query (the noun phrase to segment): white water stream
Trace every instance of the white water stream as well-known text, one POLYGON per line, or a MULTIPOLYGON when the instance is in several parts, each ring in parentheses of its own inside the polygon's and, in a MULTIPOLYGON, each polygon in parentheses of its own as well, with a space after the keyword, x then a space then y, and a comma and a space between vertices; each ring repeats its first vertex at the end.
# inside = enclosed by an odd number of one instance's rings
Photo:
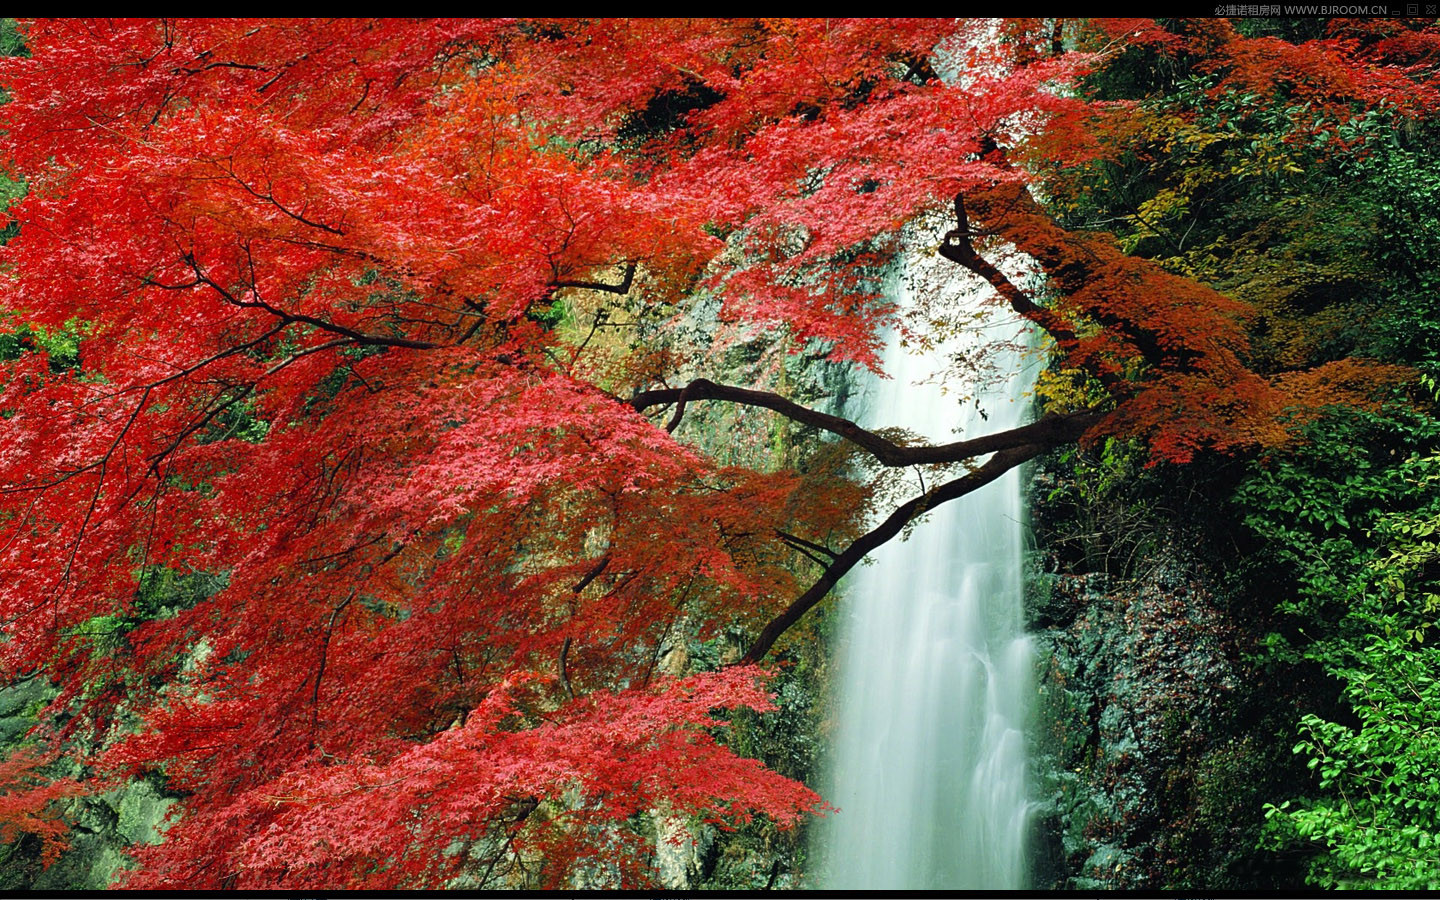
MULTIPOLYGON (((897 538, 872 555, 873 564, 859 567, 844 586, 847 637, 842 645, 828 800, 839 809, 821 824, 823 887, 835 889, 1002 889, 1028 886, 1028 808, 1025 733, 1033 682, 1030 640, 1023 634, 1021 560, 1023 532, 1019 471, 1013 470, 978 491, 937 508, 903 543, 897 538)), ((1014 375, 993 386, 953 385, 948 396, 935 384, 918 384, 944 367, 943 356, 910 353, 892 336, 883 361, 891 379, 874 383, 862 416, 867 427, 901 426, 939 443, 1001 431, 1024 423, 1030 382, 1019 353, 1009 352, 998 364, 1014 375)), ((1022 330, 1010 311, 997 308, 959 341, 1015 341, 1022 330)), ((894 279, 897 303, 906 304, 903 272, 894 279)), ((925 266, 907 254, 906 267, 925 266)))

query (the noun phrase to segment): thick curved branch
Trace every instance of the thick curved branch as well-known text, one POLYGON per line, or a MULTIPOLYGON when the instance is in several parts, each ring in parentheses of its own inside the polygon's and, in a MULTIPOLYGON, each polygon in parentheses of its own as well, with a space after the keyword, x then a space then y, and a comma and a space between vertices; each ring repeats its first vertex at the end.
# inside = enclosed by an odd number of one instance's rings
POLYGON ((801 406, 775 393, 720 384, 704 379, 698 379, 683 388, 667 388, 639 392, 630 402, 639 412, 655 406, 676 404, 677 408, 666 430, 673 431, 683 415, 686 403, 695 400, 719 400, 768 409, 799 423, 810 425, 844 438, 872 454, 881 464, 892 467, 959 462, 976 456, 1032 444, 1051 446, 1075 440, 1101 419, 1102 413, 1090 411, 1047 415, 1033 423, 1006 431, 941 445, 908 447, 895 444, 849 420, 801 406))
POLYGON ((825 560, 817 558, 814 554, 818 552, 832 561, 839 555, 827 547, 804 539, 779 529, 775 529, 776 534, 782 542, 819 563, 823 566, 828 564, 825 560))
MULTIPOLYGON (((944 235, 939 254, 985 279, 1016 312, 1041 327, 1055 339, 1061 350, 1069 355, 1082 343, 1074 328, 1052 310, 1038 304, 974 249, 972 238, 980 234, 993 235, 1012 243, 1042 266, 1049 283, 1062 294, 1074 296, 1107 277, 1106 270, 1123 255, 1111 242, 1099 235, 1075 235, 1060 227, 1023 185, 1005 183, 971 196, 971 205, 984 223, 983 230, 972 227, 965 198, 958 194, 954 200, 955 227, 944 235)), ((1127 341, 1135 356, 1154 369, 1185 373, 1199 372, 1205 353, 1197 346, 1178 346, 1144 323, 1113 309, 1097 308, 1092 304, 1086 315, 1105 330, 1127 341)), ((1132 395, 1138 386, 1122 374, 1123 360, 1092 358, 1090 364, 1097 378, 1112 396, 1132 395)))
POLYGON ((637 270, 637 264, 633 262, 628 262, 621 281, 618 285, 592 281, 577 281, 557 280, 552 282, 551 287, 558 288, 584 289, 611 293, 623 296, 629 292, 637 270))
MULTIPOLYGON (((945 234, 938 251, 943 258, 956 263, 982 278, 1005 300, 1016 313, 1039 326, 1057 342, 1062 350, 1068 351, 1078 343, 1078 335, 1065 321, 1049 310, 1036 304, 1031 297, 1017 286, 1002 272, 977 252, 973 244, 973 237, 977 233, 971 226, 963 195, 956 194, 953 205, 956 227, 945 234)), ((1114 373, 1102 372, 1097 375, 1107 389, 1118 389, 1121 383, 1114 373)))
POLYGON ((996 479, 1011 469, 1037 456, 1048 447, 1044 444, 1023 444, 998 453, 984 464, 965 476, 948 482, 901 505, 882 523, 852 543, 838 555, 814 584, 762 629, 754 644, 739 662, 743 664, 757 663, 766 655, 778 638, 824 598, 842 577, 869 554, 899 534, 909 522, 930 509, 969 493, 996 479))
POLYGON ((559 679, 565 693, 570 700, 575 700, 575 694, 568 674, 568 655, 573 642, 571 636, 566 636, 563 641, 558 660, 559 679))
POLYGON ((952 204, 957 227, 945 233, 938 251, 942 257, 958 264, 984 279, 1006 300, 1017 313, 1034 322, 1062 344, 1076 340, 1076 335, 1064 322, 1044 308, 1037 305, 1005 275, 992 264, 979 255, 973 244, 973 238, 977 233, 971 225, 963 194, 957 194, 952 204))

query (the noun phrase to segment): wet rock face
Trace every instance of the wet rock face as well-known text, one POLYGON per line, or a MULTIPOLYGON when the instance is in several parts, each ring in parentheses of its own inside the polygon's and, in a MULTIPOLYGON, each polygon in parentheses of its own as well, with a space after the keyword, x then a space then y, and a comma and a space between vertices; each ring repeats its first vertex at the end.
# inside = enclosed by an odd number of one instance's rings
POLYGON ((662 814, 656 817, 657 842, 656 847, 656 865, 661 882, 668 888, 680 890, 694 888, 707 874, 707 856, 714 839, 714 829, 706 826, 695 827, 680 818, 662 814))
POLYGON ((67 848, 49 868, 41 865, 39 840, 27 835, 13 844, 0 848, 0 890, 70 890, 95 891, 107 889, 116 875, 129 864, 127 848, 159 841, 162 834, 166 815, 175 800, 165 796, 149 781, 138 780, 102 795, 75 798, 66 802, 62 814, 70 825, 67 848))
MULTIPOLYGON (((673 384, 703 376, 719 383, 752 386, 772 390, 802 405, 839 415, 854 415, 850 405, 856 385, 854 366, 830 360, 819 346, 798 347, 770 333, 717 342, 719 300, 703 297, 662 335, 666 345, 684 363, 673 384)), ((731 831, 659 815, 655 816, 656 866, 662 884, 677 890, 753 891, 800 888, 808 872, 805 827, 782 832, 758 819, 731 831)), ((804 642, 792 637, 793 644, 775 654, 781 673, 773 684, 778 710, 763 717, 738 710, 727 738, 740 753, 758 758, 777 771, 817 787, 816 759, 826 738, 821 735, 830 628, 826 609, 811 612, 804 642)), ((834 437, 760 409, 724 403, 691 403, 676 434, 683 441, 699 447, 719 463, 770 469, 791 465, 805 472, 810 456, 834 437)), ((662 664, 669 673, 679 675, 733 662, 742 647, 726 638, 701 642, 688 627, 677 628, 671 644, 662 650, 662 664)))
MULTIPOLYGON (((0 848, 0 890, 101 890, 109 887, 114 876, 128 863, 126 848, 160 841, 167 812, 175 801, 147 780, 137 779, 105 793, 75 797, 64 801, 60 813, 69 826, 68 847, 49 867, 41 865, 41 841, 30 834, 0 848)), ((56 689, 43 678, 28 678, 0 688, 0 758, 21 747, 36 721, 37 713, 55 697, 56 689)), ((78 747, 75 754, 52 763, 56 776, 79 774, 78 758, 86 749, 78 747)))
POLYGON ((101 890, 109 887, 112 879, 127 863, 126 849, 133 846, 157 842, 162 834, 165 817, 174 800, 164 796, 148 781, 136 780, 118 789, 98 796, 80 798, 72 802, 66 816, 72 824, 69 849, 49 868, 36 874, 32 886, 35 890, 59 890, 66 889, 101 890))
POLYGON ((7 753, 19 744, 36 721, 35 713, 55 696, 55 690, 42 678, 28 678, 0 688, 0 749, 7 753))
POLYGON ((1030 617, 1047 625, 1036 629, 1039 694, 1034 735, 1036 746, 1036 887, 1060 889, 1250 889, 1287 883, 1283 866, 1269 867, 1256 847, 1263 816, 1263 785, 1276 763, 1269 739, 1253 715, 1256 687, 1239 651, 1243 636, 1225 614, 1200 565, 1175 553, 1156 562, 1144 575, 1122 580, 1099 574, 1043 577, 1031 595, 1030 617))

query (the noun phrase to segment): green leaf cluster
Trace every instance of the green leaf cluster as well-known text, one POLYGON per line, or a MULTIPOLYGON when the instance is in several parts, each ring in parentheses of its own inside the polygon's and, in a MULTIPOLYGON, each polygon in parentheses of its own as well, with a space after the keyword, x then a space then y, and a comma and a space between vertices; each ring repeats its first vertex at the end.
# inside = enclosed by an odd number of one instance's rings
MULTIPOLYGON (((1430 890, 1440 887, 1440 645, 1433 644, 1435 617, 1440 608, 1436 562, 1440 560, 1440 503, 1439 499, 1421 513, 1398 513, 1382 518, 1374 531, 1388 540, 1388 552, 1372 560, 1359 577, 1339 633, 1315 641, 1304 653, 1341 682, 1348 715, 1332 719, 1311 713, 1303 716, 1294 752, 1303 756, 1318 778, 1315 796, 1266 807, 1272 824, 1268 836, 1276 845, 1298 840, 1321 844, 1326 850, 1311 862, 1310 881, 1322 887, 1375 887, 1430 890)), ((1432 490, 1440 476, 1440 457, 1431 456, 1422 482, 1432 490)))
MULTIPOLYGON (((1440 132, 1433 123, 1403 118, 1386 105, 1340 112, 1284 96, 1255 97, 1222 85, 1223 73, 1154 47, 1129 47, 1088 79, 1087 94, 1130 102, 1118 152, 1089 166, 1053 174, 1048 190, 1067 227, 1111 231, 1127 251, 1199 280, 1252 307, 1250 367, 1265 375, 1303 370, 1341 359, 1371 359, 1413 368, 1416 380, 1379 410, 1334 409, 1298 428, 1294 444, 1233 467, 1244 473, 1231 480, 1217 464, 1190 504, 1161 503, 1162 493, 1136 479, 1131 506, 1212 517, 1201 529, 1236 598, 1250 598, 1233 611, 1253 633, 1250 666, 1265 674, 1276 718, 1288 733, 1248 735, 1294 755, 1296 773, 1275 773, 1264 838, 1266 848, 1309 857, 1309 880, 1322 887, 1436 888, 1440 876, 1440 645, 1435 624, 1440 600, 1440 271, 1440 132)), ((1299 42, 1322 36, 1323 22, 1279 19, 1240 22, 1242 33, 1299 42)), ((1097 497, 1116 495, 1114 481, 1091 474, 1097 497)))
POLYGON ((1440 454, 1434 453, 1437 423, 1418 415, 1383 417, 1339 414, 1309 430, 1313 440, 1247 481, 1235 495, 1250 511, 1245 524, 1266 537, 1266 549, 1254 562, 1271 571, 1280 609, 1289 615, 1289 633, 1273 635, 1268 647, 1276 664, 1316 664, 1339 689, 1333 708, 1302 715, 1294 749, 1316 778, 1308 796, 1267 805, 1267 844, 1324 847, 1310 862, 1309 881, 1321 887, 1435 888, 1440 885, 1440 855, 1431 846, 1440 842, 1440 645, 1433 644, 1436 613, 1440 611, 1440 454))

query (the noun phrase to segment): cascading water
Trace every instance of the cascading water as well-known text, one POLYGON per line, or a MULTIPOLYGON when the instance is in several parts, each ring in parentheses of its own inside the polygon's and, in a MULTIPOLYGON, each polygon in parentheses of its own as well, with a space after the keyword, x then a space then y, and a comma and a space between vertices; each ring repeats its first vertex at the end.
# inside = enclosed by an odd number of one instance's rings
MULTIPOLYGON (((844 587, 848 636, 841 652, 829 799, 838 810, 822 824, 823 886, 838 889, 1023 889, 1028 881, 1025 728, 1033 685, 1031 649, 1022 624, 1022 509, 1019 473, 1014 470, 971 494, 935 509, 906 542, 893 541, 873 554, 873 564, 859 568, 844 587)), ((962 386, 958 394, 978 399, 961 407, 959 397, 925 381, 943 367, 946 348, 924 356, 908 352, 892 334, 883 360, 890 379, 873 385, 864 417, 869 427, 900 426, 938 443, 1000 431, 1023 424, 1029 383, 1019 351, 1006 351, 998 371, 1013 374, 998 384, 962 386)), ((1007 309, 981 315, 965 340, 1022 344, 1023 327, 1007 309)), ((897 303, 907 304, 905 271, 894 278, 897 303)), ((901 268, 921 266, 921 261, 908 255, 901 268)))

